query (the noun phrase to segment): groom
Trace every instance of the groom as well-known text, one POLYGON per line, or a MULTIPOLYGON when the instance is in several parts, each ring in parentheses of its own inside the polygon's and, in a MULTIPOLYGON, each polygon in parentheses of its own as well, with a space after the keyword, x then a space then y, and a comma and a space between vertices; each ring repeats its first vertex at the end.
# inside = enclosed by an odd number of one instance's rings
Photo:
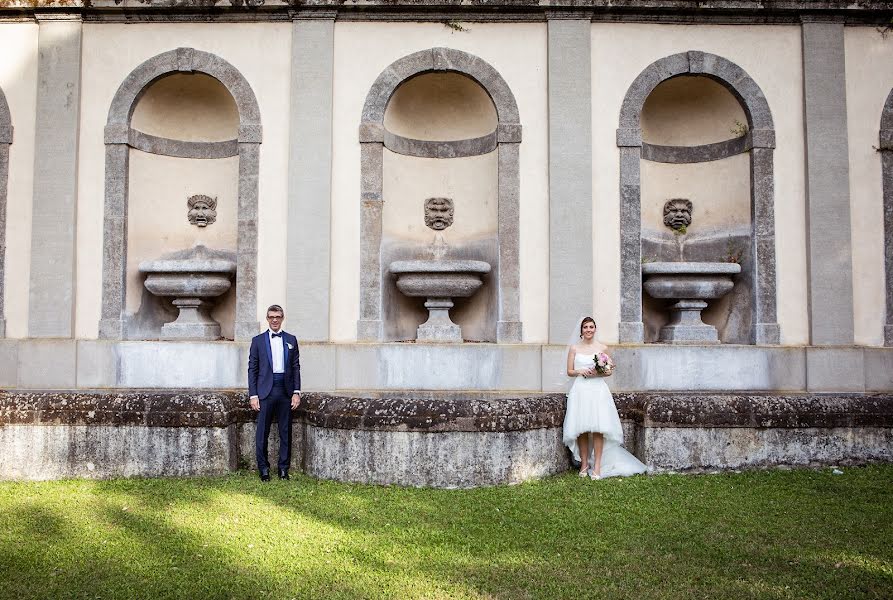
POLYGON ((289 469, 291 446, 291 410, 297 408, 301 402, 299 352, 296 337, 281 330, 284 312, 280 305, 271 305, 267 310, 268 330, 254 337, 251 342, 248 366, 248 383, 251 409, 259 412, 256 431, 256 459, 261 481, 270 481, 270 467, 268 459, 268 438, 273 415, 277 418, 280 441, 278 467, 279 479, 289 479, 289 469))

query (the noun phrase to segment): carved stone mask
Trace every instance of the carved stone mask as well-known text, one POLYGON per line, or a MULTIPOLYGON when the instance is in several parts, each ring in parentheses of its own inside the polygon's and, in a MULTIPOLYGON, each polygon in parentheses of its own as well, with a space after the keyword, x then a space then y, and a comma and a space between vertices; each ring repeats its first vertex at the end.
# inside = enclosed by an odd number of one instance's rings
POLYGON ((436 231, 444 230, 453 224, 454 207, 453 200, 449 198, 435 197, 425 199, 424 208, 424 217, 426 226, 436 231))
POLYGON ((679 198, 668 200, 665 204, 663 209, 664 219, 664 225, 678 231, 688 227, 692 221, 692 215, 693 205, 691 201, 686 199, 679 198))
POLYGON ((216 222, 216 211, 217 199, 204 195, 199 194, 189 197, 187 201, 188 212, 187 216, 190 223, 199 227, 205 227, 216 222))

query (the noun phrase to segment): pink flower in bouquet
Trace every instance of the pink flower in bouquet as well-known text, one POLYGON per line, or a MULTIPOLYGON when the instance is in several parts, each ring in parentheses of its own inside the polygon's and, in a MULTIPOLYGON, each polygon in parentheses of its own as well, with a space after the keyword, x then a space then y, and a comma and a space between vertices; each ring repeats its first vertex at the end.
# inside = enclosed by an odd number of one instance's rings
POLYGON ((612 373, 615 365, 610 356, 605 353, 597 353, 594 359, 596 371, 601 374, 607 375, 612 373))

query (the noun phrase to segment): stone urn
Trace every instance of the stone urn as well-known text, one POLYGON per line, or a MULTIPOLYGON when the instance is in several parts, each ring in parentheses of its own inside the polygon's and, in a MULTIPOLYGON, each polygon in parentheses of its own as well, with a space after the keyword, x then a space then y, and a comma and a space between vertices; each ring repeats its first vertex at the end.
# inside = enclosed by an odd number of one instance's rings
POLYGON ((483 284, 483 276, 490 272, 491 266, 487 262, 472 260, 458 260, 435 259, 431 260, 409 260, 392 262, 389 267, 389 271, 396 276, 396 285, 403 294, 410 297, 426 297, 425 306, 429 312, 429 319, 417 328, 417 340, 425 342, 462 342, 461 328, 450 320, 449 311, 454 305, 452 298, 471 297, 483 284))
POLYGON ((190 249, 169 254, 156 260, 140 262, 139 271, 146 275, 145 288, 155 296, 173 298, 173 304, 180 310, 177 319, 162 326, 162 339, 190 339, 211 340, 220 339, 220 325, 210 317, 209 312, 215 299, 229 290, 236 272, 235 254, 231 252, 211 250, 200 244, 190 249))
POLYGON ((708 306, 707 300, 719 299, 732 290, 734 285, 733 276, 741 272, 741 264, 725 262, 655 262, 643 264, 641 268, 644 279, 643 287, 652 298, 674 301, 669 307, 671 314, 669 323, 661 328, 658 341, 674 344, 712 344, 719 343, 718 334, 716 328, 703 322, 701 318, 701 311, 708 306))

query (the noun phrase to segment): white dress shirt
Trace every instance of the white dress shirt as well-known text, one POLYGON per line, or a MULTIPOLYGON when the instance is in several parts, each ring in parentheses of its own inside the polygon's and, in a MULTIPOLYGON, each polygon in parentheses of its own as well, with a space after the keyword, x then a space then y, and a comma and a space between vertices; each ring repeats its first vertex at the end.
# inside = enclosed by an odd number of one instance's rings
MULTIPOLYGON (((274 337, 272 330, 268 330, 268 334, 270 338, 270 344, 272 356, 272 366, 274 374, 280 374, 285 373, 283 340, 282 336, 274 337)), ((281 334, 281 329, 279 333, 281 334)))

